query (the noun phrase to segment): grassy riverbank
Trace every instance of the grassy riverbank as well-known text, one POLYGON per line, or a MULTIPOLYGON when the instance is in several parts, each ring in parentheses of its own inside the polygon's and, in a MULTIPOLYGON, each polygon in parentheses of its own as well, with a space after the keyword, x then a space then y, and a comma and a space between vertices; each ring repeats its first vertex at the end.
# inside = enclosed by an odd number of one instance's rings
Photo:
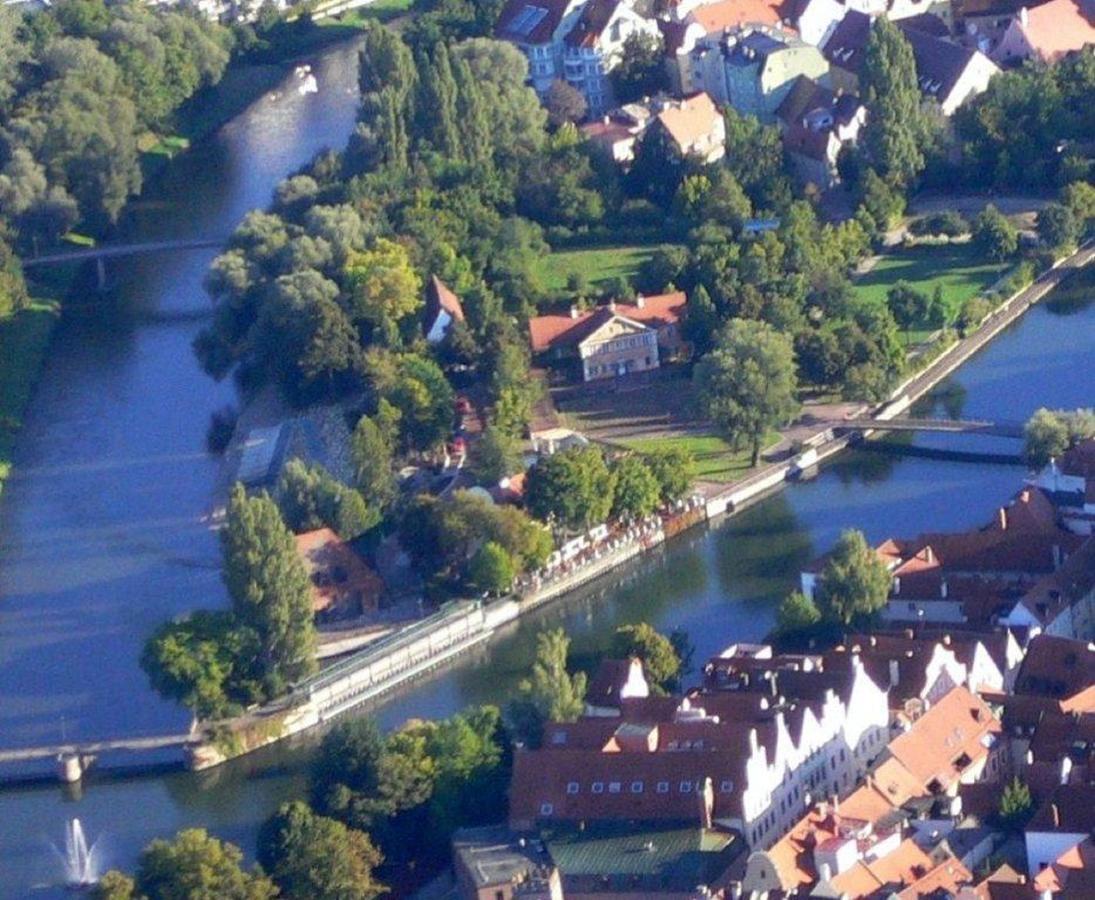
POLYGON ((0 493, 10 474, 14 447, 35 387, 41 374, 52 335, 59 317, 60 299, 50 296, 43 291, 27 307, 0 322, 0 493))

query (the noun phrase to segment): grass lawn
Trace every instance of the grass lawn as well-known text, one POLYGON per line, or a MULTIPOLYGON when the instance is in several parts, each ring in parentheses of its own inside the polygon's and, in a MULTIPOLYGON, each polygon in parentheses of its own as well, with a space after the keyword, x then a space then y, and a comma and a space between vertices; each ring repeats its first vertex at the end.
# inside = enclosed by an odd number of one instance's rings
POLYGON ((58 315, 59 305, 55 300, 34 300, 29 307, 0 322, 0 488, 9 474, 11 465, 11 454, 19 428, 41 369, 58 315))
POLYGON ((416 0, 375 0, 367 6, 355 9, 336 17, 329 17, 315 20, 315 24, 322 27, 332 27, 337 26, 360 27, 369 21, 378 21, 385 22, 407 13, 414 7, 416 0))
POLYGON ((585 276, 591 286, 602 288, 608 286, 616 277, 634 278, 643 262, 650 258, 663 245, 630 245, 622 246, 557 251, 539 259, 534 270, 546 290, 553 293, 565 291, 568 275, 576 272, 585 276))
MULTIPOLYGON (((696 480, 716 482, 730 482, 743 477, 751 471, 749 450, 736 451, 723 439, 714 435, 695 434, 654 438, 622 439, 617 442, 640 453, 648 453, 659 449, 676 448, 687 450, 694 459, 693 476, 696 480)), ((771 447, 781 439, 777 431, 768 432, 762 443, 762 448, 771 447)))
POLYGON ((943 298, 948 311, 948 321, 952 321, 965 301, 988 288, 1006 271, 1008 264, 985 261, 970 244, 949 244, 940 246, 923 246, 897 249, 883 255, 873 270, 855 279, 854 290, 858 296, 874 302, 885 303, 887 291, 899 281, 904 280, 917 290, 931 296, 938 285, 942 288, 943 298))

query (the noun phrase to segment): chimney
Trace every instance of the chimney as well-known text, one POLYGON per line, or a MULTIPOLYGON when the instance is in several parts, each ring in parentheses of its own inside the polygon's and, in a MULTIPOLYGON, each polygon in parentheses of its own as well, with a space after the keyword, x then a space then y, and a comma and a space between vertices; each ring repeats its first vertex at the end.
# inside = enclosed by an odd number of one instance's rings
POLYGON ((930 545, 925 547, 925 560, 929 563, 934 563, 935 561, 934 551, 930 545))
POLYGON ((942 599, 947 599, 948 595, 948 584, 945 578, 941 580, 940 587, 940 595, 942 599))
POLYGON ((1050 808, 1054 829, 1060 829, 1060 820, 1059 809, 1056 803, 1052 803, 1050 808))
POLYGON ((890 682, 890 687, 895 686, 899 681, 900 670, 899 661, 895 659, 891 659, 889 662, 890 682))
POLYGON ((751 752, 754 756, 759 752, 758 741, 758 735, 755 728, 751 728, 749 731, 749 743, 751 752))
POLYGON ((822 863, 819 868, 819 880, 822 882, 826 882, 830 881, 832 876, 831 867, 829 863, 822 863))
POLYGON ((609 312, 615 312, 616 308, 616 303, 615 299, 611 299, 607 305, 609 312))
POLYGON ((607 114, 603 116, 603 124, 608 125, 611 123, 611 119, 609 115, 608 116, 607 114))
POLYGON ((1028 26, 1029 18, 1028 11, 1026 7, 1022 7, 1019 12, 1019 17, 1020 23, 1024 28, 1028 26))
POLYGON ((942 639, 942 643, 947 647, 951 646, 952 639, 949 633, 944 635, 942 639))
POLYGON ((579 311, 577 305, 571 305, 569 313, 571 319, 577 319, 579 316, 579 311))
POLYGON ((645 298, 642 293, 638 293, 635 299, 635 303, 636 307, 640 309, 645 308, 645 298))
POLYGON ((892 580, 892 592, 894 596, 900 595, 901 584, 901 580, 900 576, 895 576, 892 580))
POLYGON ((1001 506, 998 510, 998 523, 1000 530, 1006 530, 1008 526, 1007 508, 1001 506))
POLYGON ((839 797, 837 793, 831 794, 830 803, 834 817, 835 816, 839 815, 839 797))
POLYGON ((1060 784, 1064 786, 1068 784, 1072 768, 1072 761, 1070 757, 1066 756, 1061 760, 1060 773, 1060 784))

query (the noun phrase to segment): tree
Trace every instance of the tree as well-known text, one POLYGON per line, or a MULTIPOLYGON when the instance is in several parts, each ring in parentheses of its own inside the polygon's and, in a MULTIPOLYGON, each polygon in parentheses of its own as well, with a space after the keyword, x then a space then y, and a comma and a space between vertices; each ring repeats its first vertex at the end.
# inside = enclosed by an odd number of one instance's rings
POLYGON ((95 900, 142 900, 137 896, 135 881, 129 876, 116 870, 110 870, 103 875, 91 890, 90 896, 95 900))
POLYGON ((1053 459, 1058 458, 1069 448, 1070 440, 1068 425, 1057 413, 1045 408, 1039 408, 1024 425, 1024 457, 1029 465, 1034 468, 1040 468, 1046 465, 1053 459))
POLYGON ((1034 813, 1034 802, 1029 786, 1017 776, 1006 785, 1001 793, 998 810, 998 816, 1005 830, 1009 832, 1020 832, 1034 813))
POLYGON ((633 454, 618 459, 612 469, 615 481, 613 497, 612 513, 614 517, 641 519, 651 514, 657 506, 660 498, 660 484, 643 457, 633 454))
POLYGON ((388 891, 374 879, 373 870, 382 862, 382 856, 365 833, 350 828, 336 820, 317 815, 303 802, 295 801, 281 806, 277 813, 263 825, 258 838, 258 859, 287 898, 318 900, 372 900, 388 891))
POLYGON ((914 289, 905 281, 899 280, 893 287, 889 289, 886 296, 887 306, 899 326, 907 332, 916 325, 926 321, 930 304, 929 298, 923 293, 914 289))
POLYGON ((265 900, 278 896, 277 887, 257 868, 249 872, 242 868, 243 854, 235 845, 212 838, 202 829, 188 829, 179 832, 173 841, 153 840, 141 854, 135 879, 137 892, 154 900, 265 900))
POLYGON ((860 183, 861 207, 865 212, 877 235, 881 235, 897 224, 904 212, 906 204, 903 193, 892 186, 872 168, 868 168, 864 173, 860 183))
POLYGON ((660 497, 663 502, 674 502, 686 496, 692 487, 694 459, 686 448, 669 446, 657 448, 646 454, 645 460, 659 487, 660 497))
POLYGON ((764 322, 736 319, 729 322, 720 335, 714 350, 700 360, 695 369, 693 380, 701 410, 724 434, 733 446, 750 446, 752 466, 758 463, 762 440, 767 432, 790 421, 798 411, 797 390, 794 355, 790 339, 764 322))
POLYGON ((1013 256, 1018 248, 1019 238, 1017 228, 993 205, 989 203, 974 221, 972 228, 972 242, 992 260, 1003 261, 1013 256))
POLYGON ((261 642, 264 675, 271 695, 280 693, 284 686, 315 671, 315 629, 313 619, 311 583, 296 550, 292 535, 284 523, 276 505, 267 494, 249 498, 238 482, 232 490, 221 540, 224 562, 223 577, 235 611, 241 622, 254 629, 261 642))
POLYGON ((561 628, 542 632, 537 637, 537 649, 530 677, 521 681, 518 686, 518 695, 510 704, 506 713, 517 736, 532 746, 538 746, 542 737, 544 725, 548 722, 573 722, 583 713, 587 680, 585 674, 580 672, 572 675, 567 671, 566 663, 570 640, 561 628))
POLYGON ((520 446, 511 433, 491 423, 482 433, 472 449, 472 467, 478 479, 485 484, 497 484, 503 479, 521 470, 521 459, 520 446))
POLYGON ((364 496, 369 507, 382 511, 388 507, 396 495, 396 485, 394 469, 395 459, 395 443, 397 436, 399 411, 381 399, 381 409, 375 417, 362 416, 355 428, 352 439, 351 452, 357 486, 364 496))
POLYGON ((776 621, 776 633, 781 636, 790 636, 803 633, 817 625, 821 619, 821 614, 815 604, 809 597, 798 591, 794 591, 786 596, 781 602, 777 610, 776 621))
POLYGON ((848 625, 858 618, 872 615, 884 606, 889 594, 891 579, 889 570, 867 542, 862 532, 852 529, 843 531, 836 546, 818 577, 814 594, 818 610, 826 620, 848 625))
POLYGON ((659 633, 648 623, 643 622, 636 625, 627 625, 617 628, 612 638, 611 653, 613 657, 623 659, 635 657, 641 660, 647 681, 655 694, 666 694, 678 689, 682 662, 671 639, 659 633))
POLYGON ((379 396, 398 412, 399 432, 406 447, 426 451, 435 448, 451 435, 454 415, 454 393, 442 370, 432 358, 415 353, 394 354, 374 351, 370 356, 368 365, 374 386, 379 396))
POLYGON ((1061 250, 1071 248, 1077 244, 1080 234, 1080 226, 1074 214, 1068 206, 1058 203, 1049 203, 1038 213, 1037 222, 1037 228, 1040 239, 1046 246, 1055 250, 1061 250))
POLYGON ((891 186, 903 190, 924 166, 923 145, 928 136, 928 128, 921 110, 915 58, 910 44, 895 24, 884 16, 873 21, 866 47, 860 82, 860 91, 871 114, 865 129, 864 139, 868 154, 875 167, 891 186))
POLYGON ((627 103, 652 96, 668 88, 668 76, 665 68, 663 46, 660 36, 641 32, 634 32, 625 39, 619 62, 612 70, 610 75, 617 103, 627 103))
POLYGON ((517 571, 513 559, 505 548, 494 541, 489 541, 482 545, 472 558, 469 565, 469 580, 476 590, 493 595, 501 595, 507 593, 512 587, 517 571))
POLYGON ((600 449, 594 446, 569 448, 542 459, 528 471, 526 483, 526 505, 532 514, 545 522, 552 518, 568 529, 587 528, 606 519, 612 508, 614 492, 614 480, 600 449))
POLYGON ((367 718, 341 720, 324 736, 312 766, 312 802, 320 812, 346 818, 354 795, 375 793, 378 781, 378 764, 384 749, 384 738, 374 720, 367 718))
POLYGON ((296 533, 309 531, 325 526, 331 528, 344 540, 352 540, 379 522, 379 510, 370 510, 360 493, 336 480, 321 465, 308 466, 298 459, 292 459, 284 466, 277 488, 278 503, 287 525, 296 533))
POLYGON ((355 319, 369 323, 378 328, 388 344, 396 343, 398 338, 398 326, 420 309, 424 302, 421 279, 413 269, 407 249, 402 245, 381 237, 374 242, 373 249, 351 253, 344 269, 352 293, 351 308, 355 319))
POLYGON ((240 712, 243 707, 266 698, 261 682, 260 637, 254 630, 240 624, 232 613, 220 611, 196 611, 181 621, 165 623, 147 640, 140 662, 154 689, 163 696, 181 703, 202 719, 215 719, 240 712))
POLYGON ((586 100, 583 94, 566 82, 560 79, 555 79, 549 87, 544 101, 548 114, 549 121, 553 126, 558 127, 564 124, 577 122, 585 117, 588 107, 586 100))

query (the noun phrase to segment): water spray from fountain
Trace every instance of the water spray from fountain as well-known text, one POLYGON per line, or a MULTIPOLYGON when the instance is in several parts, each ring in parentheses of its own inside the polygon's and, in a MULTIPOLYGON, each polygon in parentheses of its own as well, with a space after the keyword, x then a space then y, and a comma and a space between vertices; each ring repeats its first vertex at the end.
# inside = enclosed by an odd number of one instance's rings
POLYGON ((96 848, 94 843, 89 847, 79 819, 73 817, 66 827, 64 851, 57 851, 62 858, 66 884, 71 887, 88 887, 98 882, 98 866, 96 856, 96 848))

